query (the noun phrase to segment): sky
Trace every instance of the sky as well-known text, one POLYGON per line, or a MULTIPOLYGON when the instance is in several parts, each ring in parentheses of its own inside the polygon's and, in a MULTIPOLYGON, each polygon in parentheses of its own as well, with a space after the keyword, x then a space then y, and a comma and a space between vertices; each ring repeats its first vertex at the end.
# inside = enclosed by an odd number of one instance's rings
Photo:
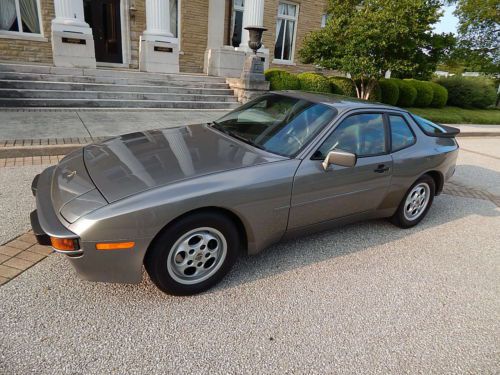
POLYGON ((434 29, 436 33, 442 33, 444 32, 449 33, 451 32, 456 34, 457 32, 458 19, 452 14, 457 6, 453 5, 451 6, 447 6, 443 7, 444 13, 440 20, 440 22, 435 25, 434 29))

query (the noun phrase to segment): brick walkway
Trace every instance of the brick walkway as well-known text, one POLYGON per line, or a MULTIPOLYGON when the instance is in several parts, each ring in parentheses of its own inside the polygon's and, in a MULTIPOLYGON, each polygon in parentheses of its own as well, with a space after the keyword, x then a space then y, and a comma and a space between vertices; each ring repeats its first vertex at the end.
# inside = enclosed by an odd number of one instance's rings
POLYGON ((24 271, 40 261, 53 252, 52 247, 42 246, 38 244, 34 235, 30 231, 1 246, 0 247, 0 285, 4 284, 17 276, 24 271))
POLYGON ((53 164, 57 164, 65 155, 54 155, 52 156, 30 156, 26 157, 6 158, 0 158, 0 168, 11 167, 19 167, 35 165, 42 165, 46 164, 50 165, 53 164))
POLYGON ((462 197, 479 199, 491 201, 493 203, 498 207, 500 207, 500 196, 497 196, 485 191, 469 187, 452 182, 447 182, 444 187, 443 192, 445 194, 462 197))

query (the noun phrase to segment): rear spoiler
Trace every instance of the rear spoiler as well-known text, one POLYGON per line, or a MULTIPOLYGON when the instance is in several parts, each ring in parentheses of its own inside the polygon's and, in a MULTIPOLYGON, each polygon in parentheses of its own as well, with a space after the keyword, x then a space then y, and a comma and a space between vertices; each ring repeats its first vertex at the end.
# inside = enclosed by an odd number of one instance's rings
POLYGON ((460 133, 460 129, 453 127, 445 125, 440 124, 436 124, 440 127, 446 131, 442 133, 437 133, 429 134, 427 135, 437 137, 444 138, 452 138, 456 137, 460 133))

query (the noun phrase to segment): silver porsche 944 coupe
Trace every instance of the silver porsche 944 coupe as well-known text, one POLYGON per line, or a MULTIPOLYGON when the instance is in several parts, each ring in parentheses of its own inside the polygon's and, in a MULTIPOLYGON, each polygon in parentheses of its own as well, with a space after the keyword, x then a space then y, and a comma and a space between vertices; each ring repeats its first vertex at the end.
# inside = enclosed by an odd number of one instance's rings
POLYGON ((162 291, 177 295, 188 295, 206 290, 222 279, 228 272, 240 253, 254 254, 282 239, 360 220, 386 217, 402 229, 412 227, 422 220, 447 179, 453 175, 458 152, 457 129, 432 123, 399 108, 341 97, 299 92, 269 93, 246 104, 211 123, 132 133, 87 146, 66 156, 60 163, 45 170, 34 179, 32 186, 37 208, 31 215, 31 224, 40 244, 52 245, 55 251, 66 255, 81 277, 94 281, 137 283, 141 281, 143 264, 152 280, 162 291))

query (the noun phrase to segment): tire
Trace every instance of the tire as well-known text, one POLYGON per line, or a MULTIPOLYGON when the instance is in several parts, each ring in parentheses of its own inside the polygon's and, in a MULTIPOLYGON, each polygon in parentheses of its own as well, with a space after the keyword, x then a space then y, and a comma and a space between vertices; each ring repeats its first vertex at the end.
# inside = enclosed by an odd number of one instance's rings
POLYGON ((395 214, 389 219, 393 224, 402 228, 410 228, 416 225, 425 217, 433 202, 436 187, 433 178, 427 175, 424 175, 415 182, 409 189, 403 198, 395 214), (420 196, 415 196, 415 193, 420 194, 420 196), (411 197, 411 196, 413 196, 413 201, 411 197))
POLYGON ((144 262, 145 268, 154 284, 163 292, 174 295, 191 295, 205 291, 219 282, 229 271, 237 258, 240 245, 238 230, 234 222, 226 216, 217 213, 203 212, 185 217, 171 225, 158 236, 148 250, 144 262))

